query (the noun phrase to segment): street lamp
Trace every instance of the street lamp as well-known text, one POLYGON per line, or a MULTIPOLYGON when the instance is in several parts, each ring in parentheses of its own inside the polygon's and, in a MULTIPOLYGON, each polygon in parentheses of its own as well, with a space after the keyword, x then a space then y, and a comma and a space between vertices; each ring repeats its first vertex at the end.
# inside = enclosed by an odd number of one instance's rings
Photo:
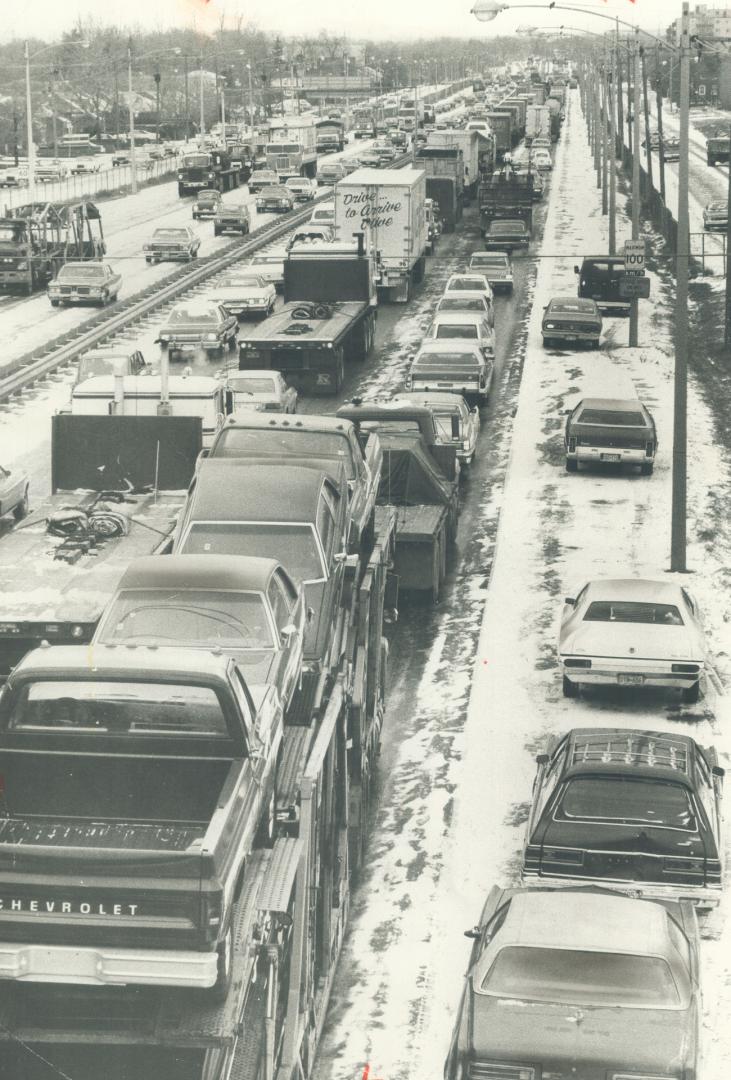
POLYGON ((28 188, 30 201, 34 202, 35 170, 35 149, 32 126, 32 107, 30 73, 30 62, 46 52, 56 48, 72 45, 87 49, 90 45, 89 40, 73 39, 68 41, 54 43, 43 48, 31 56, 29 52, 29 42, 25 41, 24 55, 25 67, 26 99, 27 150, 28 162, 28 188))

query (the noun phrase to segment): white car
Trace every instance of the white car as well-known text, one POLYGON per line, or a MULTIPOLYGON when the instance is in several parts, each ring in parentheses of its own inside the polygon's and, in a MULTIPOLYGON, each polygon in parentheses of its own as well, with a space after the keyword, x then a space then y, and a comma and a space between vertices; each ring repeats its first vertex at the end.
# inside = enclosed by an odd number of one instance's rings
POLYGON ((483 350, 477 341, 458 339, 439 341, 427 339, 423 342, 414 359, 406 380, 406 389, 412 393, 420 393, 426 391, 447 391, 459 394, 469 401, 487 402, 492 384, 494 366, 492 357, 483 350))
POLYGON ((673 582, 641 579, 600 579, 588 582, 576 596, 566 598, 561 618, 558 652, 565 697, 575 697, 583 684, 640 687, 664 687, 680 689, 683 702, 694 703, 699 699, 700 682, 706 667, 706 644, 697 604, 686 588, 673 582))
POLYGON ((483 294, 492 308, 493 292, 487 277, 481 273, 471 272, 451 275, 444 289, 444 296, 459 295, 470 295, 483 294))
POLYGON ((468 340, 475 341, 486 355, 494 356, 494 331, 488 316, 478 312, 451 311, 442 311, 435 316, 428 333, 428 338, 443 341, 447 339, 468 340))
POLYGON ((552 170, 552 159, 549 151, 544 149, 538 149, 533 155, 533 164, 536 169, 540 171, 548 171, 552 170))
POLYGON ((297 410, 297 391, 288 385, 280 372, 267 369, 233 372, 228 375, 226 382, 233 395, 233 407, 234 413, 244 410, 250 410, 294 414, 297 410))
POLYGON ((276 287, 257 273, 238 273, 227 275, 210 288, 206 297, 219 303, 230 313, 241 319, 249 315, 269 316, 273 311, 276 301, 276 287))
POLYGON ((309 220, 311 223, 321 225, 334 225, 335 211, 333 202, 328 201, 321 204, 314 209, 309 220))
POLYGON ((475 272, 485 276, 493 290, 503 289, 507 291, 512 291, 514 282, 510 256, 506 251, 493 250, 472 252, 467 272, 475 272))
POLYGON ((442 295, 435 310, 435 314, 446 312, 465 312, 480 313, 489 319, 491 306, 483 294, 478 293, 470 294, 454 294, 442 295))
POLYGON ((317 182, 309 177, 291 177, 286 181, 285 186, 292 194, 296 203, 307 202, 313 200, 318 191, 317 182))
POLYGON ((273 284, 277 290, 284 288, 284 263, 287 257, 286 248, 271 248, 254 256, 249 265, 254 273, 258 274, 264 281, 273 284))

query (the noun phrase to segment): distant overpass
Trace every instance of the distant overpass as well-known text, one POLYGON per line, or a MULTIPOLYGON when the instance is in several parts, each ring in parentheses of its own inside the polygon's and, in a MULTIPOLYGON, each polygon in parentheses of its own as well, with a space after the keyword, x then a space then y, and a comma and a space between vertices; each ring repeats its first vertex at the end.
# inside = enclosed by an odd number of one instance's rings
POLYGON ((269 89, 276 91, 280 86, 284 90, 292 93, 297 92, 304 96, 339 97, 361 97, 375 91, 377 87, 377 80, 372 76, 309 75, 284 78, 280 81, 276 76, 272 78, 269 89))

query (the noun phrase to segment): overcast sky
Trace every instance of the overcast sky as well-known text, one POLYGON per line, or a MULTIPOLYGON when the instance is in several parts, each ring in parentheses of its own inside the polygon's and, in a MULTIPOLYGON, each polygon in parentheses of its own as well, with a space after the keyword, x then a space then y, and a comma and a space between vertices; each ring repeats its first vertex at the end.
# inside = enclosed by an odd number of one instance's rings
MULTIPOLYGON (((547 0, 539 0, 534 8, 500 15, 493 23, 479 23, 468 13, 473 0, 368 0, 367 4, 336 0, 27 0, 5 0, 0 35, 2 39, 32 35, 48 39, 56 37, 72 26, 77 18, 90 16, 100 21, 124 27, 138 25, 147 28, 196 25, 201 29, 218 27, 222 16, 231 27, 242 17, 257 24, 262 29, 288 34, 316 34, 323 27, 336 34, 347 33, 351 38, 413 37, 445 34, 457 36, 483 35, 487 41, 491 36, 514 32, 519 25, 574 25, 601 30, 604 21, 586 14, 538 10, 547 0)), ((589 0, 579 5, 635 22, 652 32, 664 29, 668 22, 680 14, 682 0, 604 0, 589 0)))

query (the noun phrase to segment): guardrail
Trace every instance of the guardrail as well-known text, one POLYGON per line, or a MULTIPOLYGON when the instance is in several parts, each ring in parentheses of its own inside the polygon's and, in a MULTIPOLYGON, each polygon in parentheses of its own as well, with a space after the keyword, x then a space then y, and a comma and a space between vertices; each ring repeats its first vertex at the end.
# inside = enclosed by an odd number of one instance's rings
MULTIPOLYGON (((97 196, 101 193, 114 194, 130 187, 132 182, 132 165, 114 166, 107 164, 100 172, 70 175, 59 181, 44 182, 36 179, 35 185, 34 202, 61 202, 72 201, 87 196, 97 196)), ((176 174, 179 166, 179 156, 150 161, 146 166, 137 165, 137 179, 140 184, 176 174)), ((19 186, 3 188, 0 194, 0 204, 5 212, 30 201, 27 182, 19 186)), ((95 160, 86 157, 84 162, 95 160)))

